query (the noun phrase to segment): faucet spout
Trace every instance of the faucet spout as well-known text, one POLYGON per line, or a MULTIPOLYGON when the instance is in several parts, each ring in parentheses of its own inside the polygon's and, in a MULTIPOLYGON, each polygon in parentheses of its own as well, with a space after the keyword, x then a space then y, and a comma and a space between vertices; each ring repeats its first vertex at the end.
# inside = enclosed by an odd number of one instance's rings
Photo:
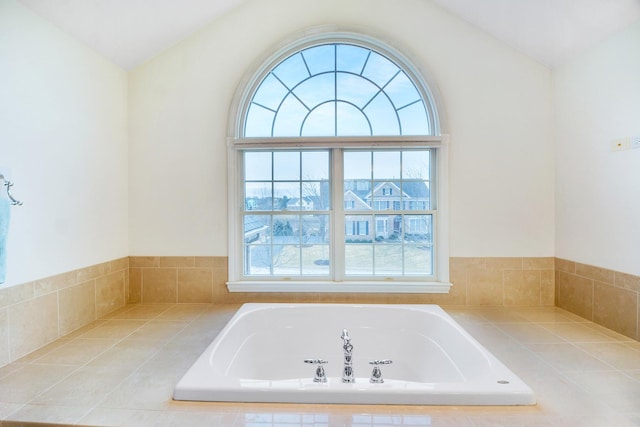
POLYGON ((344 341, 343 348, 346 352, 347 350, 348 345, 349 346, 353 347, 350 343, 351 341, 351 337, 350 339, 348 331, 347 329, 343 329, 342 333, 341 338, 344 341))
POLYGON ((343 329, 341 339, 343 339, 344 363, 343 373, 342 378, 342 383, 351 383, 355 382, 355 377, 353 371, 352 362, 352 358, 353 346, 351 343, 351 339, 349 336, 347 329, 343 329))

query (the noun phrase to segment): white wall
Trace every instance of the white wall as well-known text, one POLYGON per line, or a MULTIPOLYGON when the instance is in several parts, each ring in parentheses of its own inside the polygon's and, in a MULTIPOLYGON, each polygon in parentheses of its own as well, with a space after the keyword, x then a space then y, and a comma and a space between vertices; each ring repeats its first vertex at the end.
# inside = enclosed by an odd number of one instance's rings
POLYGON ((143 66, 128 75, 14 1, 3 0, 0 9, 0 172, 16 183, 13 191, 26 205, 12 208, 12 223, 9 237, 8 284, 16 284, 127 255, 225 255, 227 251, 226 186, 226 139, 229 107, 241 79, 284 41, 311 28, 324 27, 360 31, 386 41, 409 56, 436 83, 444 103, 446 130, 451 136, 451 256, 556 256, 640 275, 640 226, 640 150, 610 152, 611 139, 640 134, 640 23, 628 28, 553 72, 518 53, 431 4, 420 0, 366 0, 309 2, 293 0, 249 1, 143 66))
POLYGON ((451 256, 553 256, 554 244, 553 150, 551 134, 551 71, 424 0, 357 0, 345 1, 253 0, 247 2, 188 39, 130 73, 129 83, 130 139, 130 255, 227 255, 226 181, 226 142, 228 114, 236 88, 246 72, 254 68, 284 40, 313 27, 333 25, 342 30, 359 30, 389 42, 429 73, 440 89, 448 121, 446 130, 451 136, 451 256))
POLYGON ((13 0, 1 0, 0 5, 0 172, 15 183, 13 195, 24 202, 24 206, 11 208, 12 215, 8 241, 7 285, 18 284, 128 255, 127 216, 128 212, 127 139, 127 74, 13 0))
POLYGON ((556 188, 556 256, 640 276, 640 149, 626 151, 610 152, 610 142, 615 139, 631 136, 640 136, 640 22, 601 43, 585 54, 554 71, 555 100, 556 188))

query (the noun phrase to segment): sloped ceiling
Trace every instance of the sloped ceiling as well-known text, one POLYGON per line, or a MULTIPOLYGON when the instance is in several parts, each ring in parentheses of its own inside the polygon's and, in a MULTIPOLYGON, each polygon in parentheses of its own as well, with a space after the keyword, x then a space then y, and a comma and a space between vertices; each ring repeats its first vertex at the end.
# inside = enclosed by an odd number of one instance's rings
MULTIPOLYGON (((50 21, 123 68, 129 70, 151 58, 247 0, 17 0, 39 15, 50 21)), ((431 1, 549 67, 553 67, 588 48, 609 35, 624 28, 640 19, 640 0, 423 0, 431 1)))
POLYGON ((432 0, 439 5, 549 67, 554 67, 594 45, 599 41, 639 20, 640 16, 640 0, 432 0))
POLYGON ((228 11, 246 0, 17 0, 39 15, 48 20, 124 69, 129 70, 155 56, 181 40, 187 37, 228 11))

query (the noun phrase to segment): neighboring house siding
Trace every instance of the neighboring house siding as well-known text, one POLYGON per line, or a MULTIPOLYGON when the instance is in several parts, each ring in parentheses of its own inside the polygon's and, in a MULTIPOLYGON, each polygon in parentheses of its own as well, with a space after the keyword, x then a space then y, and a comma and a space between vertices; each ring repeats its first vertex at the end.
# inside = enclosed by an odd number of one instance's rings
MULTIPOLYGON (((349 216, 345 223, 345 238, 350 241, 370 241, 374 239, 389 239, 402 233, 403 224, 401 218, 393 211, 400 211, 427 210, 429 205, 429 192, 425 184, 421 182, 404 182, 402 191, 399 185, 393 182, 380 182, 372 191, 352 189, 345 190, 343 201, 345 214, 349 216), (364 215, 360 214, 352 215, 348 211, 360 212, 365 211, 389 211, 389 214, 364 215)), ((269 231, 269 225, 256 221, 245 225, 245 243, 252 243, 257 241, 264 242, 269 231)), ((293 211, 315 211, 321 203, 312 197, 286 199, 286 209, 293 211)), ((405 233, 422 233, 426 231, 423 222, 410 220, 405 223, 405 233)), ((255 200, 251 199, 246 202, 250 209, 254 209, 266 203, 262 200, 255 200)))

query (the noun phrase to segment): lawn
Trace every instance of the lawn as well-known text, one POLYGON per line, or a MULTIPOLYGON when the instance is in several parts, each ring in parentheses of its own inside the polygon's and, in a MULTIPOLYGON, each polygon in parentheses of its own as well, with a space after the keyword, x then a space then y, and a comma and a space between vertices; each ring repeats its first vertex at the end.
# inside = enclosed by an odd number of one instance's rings
MULTIPOLYGON (((404 258, 404 274, 409 275, 432 275, 432 252, 430 246, 411 244, 369 243, 348 243, 345 249, 345 266, 347 275, 373 275, 375 265, 375 275, 402 275, 402 267, 404 258)), ((278 248, 277 253, 274 258, 274 274, 285 274, 298 275, 300 266, 305 275, 329 275, 329 266, 327 262, 330 258, 330 250, 328 245, 281 245, 273 248, 278 248)), ((254 256, 253 274, 261 274, 256 270, 257 264, 254 256)), ((267 273, 267 263, 263 262, 265 273, 267 273)))

